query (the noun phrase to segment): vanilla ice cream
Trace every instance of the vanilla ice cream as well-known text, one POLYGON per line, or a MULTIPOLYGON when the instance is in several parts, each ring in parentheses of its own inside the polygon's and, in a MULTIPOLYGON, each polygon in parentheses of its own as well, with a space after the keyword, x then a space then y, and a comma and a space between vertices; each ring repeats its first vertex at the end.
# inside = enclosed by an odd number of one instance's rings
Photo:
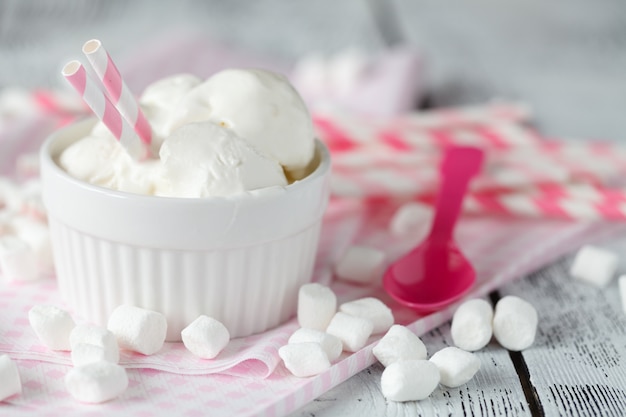
POLYGON ((59 164, 71 175, 76 178, 96 185, 121 191, 143 194, 154 194, 154 182, 160 168, 158 160, 151 160, 140 163, 136 163, 128 154, 117 140, 107 131, 103 131, 101 123, 95 126, 90 135, 74 143, 63 152, 59 159, 59 164))
POLYGON ((172 130, 186 123, 209 120, 231 129, 262 152, 273 158, 297 178, 302 176, 314 153, 314 131, 310 115, 301 97, 284 76, 267 71, 258 69, 252 70, 230 69, 219 72, 191 90, 180 101, 170 120, 170 129, 172 130))
POLYGON ((160 151, 163 172, 162 181, 157 188, 156 195, 179 197, 194 197, 225 196, 240 192, 278 185, 287 186, 287 180, 279 163, 262 155, 253 147, 233 132, 211 122, 188 123, 176 130, 164 143, 160 151))
POLYGON ((133 160, 102 124, 98 123, 89 135, 71 145, 59 158, 60 165, 73 176, 93 184, 117 190, 142 194, 175 197, 194 197, 225 196, 272 186, 286 186, 289 181, 303 178, 310 171, 314 153, 314 132, 310 115, 300 96, 283 76, 262 70, 231 69, 220 72, 203 82, 193 75, 181 74, 160 80, 147 87, 139 101, 153 130, 153 150, 160 158, 141 162, 133 160))
POLYGON ((155 145, 159 146, 165 137, 169 136, 171 132, 170 123, 169 119, 171 114, 179 104, 180 100, 191 90, 198 85, 202 83, 202 79, 190 74, 179 74, 173 76, 167 77, 150 84, 144 91, 139 100, 141 106, 144 113, 150 122, 153 132, 157 136, 152 139, 157 142, 155 145))

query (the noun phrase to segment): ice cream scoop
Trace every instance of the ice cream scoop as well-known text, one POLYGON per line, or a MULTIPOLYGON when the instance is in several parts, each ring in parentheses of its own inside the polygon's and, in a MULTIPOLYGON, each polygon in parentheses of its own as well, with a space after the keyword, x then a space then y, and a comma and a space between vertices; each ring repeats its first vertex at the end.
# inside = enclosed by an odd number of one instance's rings
POLYGON ((96 126, 90 135, 72 144, 59 158, 59 163, 69 174, 78 179, 95 185, 127 192, 142 194, 153 194, 153 184, 155 175, 158 170, 158 161, 154 160, 140 164, 136 164, 115 138, 107 132, 103 134, 98 133, 102 128, 96 126))
POLYGON ((202 79, 190 74, 177 74, 157 81, 146 87, 139 100, 141 107, 149 120, 152 128, 157 137, 155 138, 157 142, 155 145, 159 146, 164 138, 170 135, 171 131, 169 120, 170 115, 176 108, 179 104, 180 100, 191 90, 198 85, 202 83, 202 79))
POLYGON ((241 69, 228 69, 215 74, 192 90, 181 99, 169 121, 169 127, 171 131, 187 123, 208 120, 232 130, 260 151, 279 162, 294 179, 300 179, 304 174, 313 157, 314 149, 314 131, 310 115, 302 99, 286 78, 278 74, 258 69, 245 70, 241 69))
POLYGON ((225 196, 271 186, 287 186, 287 181, 282 168, 278 162, 261 154, 253 147, 230 130, 210 122, 189 123, 176 130, 163 144, 160 151, 162 170, 161 182, 157 184, 156 195, 191 198, 214 196, 225 196))

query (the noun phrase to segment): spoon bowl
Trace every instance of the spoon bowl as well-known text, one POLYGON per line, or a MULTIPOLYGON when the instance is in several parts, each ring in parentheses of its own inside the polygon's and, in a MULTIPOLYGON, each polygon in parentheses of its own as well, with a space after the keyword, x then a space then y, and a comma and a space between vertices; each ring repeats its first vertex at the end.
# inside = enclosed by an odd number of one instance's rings
POLYGON ((383 278, 383 287, 398 302, 420 313, 427 313, 436 311, 458 300, 470 290, 477 278, 473 267, 460 250, 453 239, 453 231, 461 209, 462 202, 470 180, 479 172, 483 158, 483 151, 472 147, 452 147, 445 153, 441 167, 441 188, 437 199, 435 216, 430 233, 424 241, 405 255, 389 266, 383 278))

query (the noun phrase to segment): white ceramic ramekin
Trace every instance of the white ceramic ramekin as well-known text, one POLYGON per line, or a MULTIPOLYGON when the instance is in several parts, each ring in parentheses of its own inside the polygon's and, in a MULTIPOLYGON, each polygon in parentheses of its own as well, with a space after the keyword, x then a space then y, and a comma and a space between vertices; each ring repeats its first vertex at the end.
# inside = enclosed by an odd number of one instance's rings
POLYGON ((41 150, 41 169, 44 202, 48 211, 58 283, 62 295, 71 308, 84 319, 104 325, 113 309, 122 304, 129 304, 162 312, 168 319, 167 341, 180 340, 180 331, 202 313, 224 322, 233 337, 250 335, 277 326, 295 313, 298 287, 311 280, 323 213, 328 202, 330 162, 329 152, 320 141, 316 145, 318 167, 307 178, 285 187, 271 187, 231 197, 192 199, 145 196, 115 191, 86 183, 72 177, 57 165, 56 159, 67 146, 87 134, 93 124, 91 119, 60 130, 48 139, 41 150))

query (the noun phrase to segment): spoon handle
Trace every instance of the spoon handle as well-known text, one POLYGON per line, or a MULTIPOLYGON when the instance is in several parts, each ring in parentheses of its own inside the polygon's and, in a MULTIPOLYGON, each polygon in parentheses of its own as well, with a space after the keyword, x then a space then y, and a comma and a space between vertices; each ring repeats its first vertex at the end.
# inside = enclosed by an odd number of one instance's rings
POLYGON ((446 243, 451 239, 453 230, 461 210, 463 198, 470 180, 480 171, 483 159, 483 151, 475 147, 456 146, 447 149, 440 168, 441 172, 441 179, 440 190, 437 198, 435 216, 429 237, 430 241, 434 243, 446 243))

